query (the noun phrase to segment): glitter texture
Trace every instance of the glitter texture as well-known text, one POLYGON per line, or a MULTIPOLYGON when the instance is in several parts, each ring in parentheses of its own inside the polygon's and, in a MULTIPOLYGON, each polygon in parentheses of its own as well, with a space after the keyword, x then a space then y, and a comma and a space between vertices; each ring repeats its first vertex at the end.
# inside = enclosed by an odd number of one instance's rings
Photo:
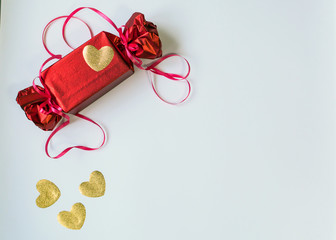
POLYGON ((81 229, 83 225, 85 220, 86 214, 85 206, 81 203, 77 203, 73 205, 70 211, 63 211, 58 214, 57 218, 59 223, 65 227, 70 229, 77 230, 81 229))
POLYGON ((113 48, 109 46, 105 46, 98 50, 93 46, 92 45, 88 45, 84 47, 83 52, 83 56, 85 61, 91 68, 97 72, 102 70, 106 68, 111 62, 113 58, 114 54, 113 48))
POLYGON ((91 174, 88 182, 84 182, 80 185, 79 189, 82 194, 88 197, 100 197, 104 195, 105 191, 105 181, 104 177, 102 173, 98 171, 95 171, 91 173, 91 174))
POLYGON ((41 208, 46 208, 54 204, 59 198, 61 194, 59 188, 52 182, 48 180, 44 179, 42 180, 41 180, 36 184, 36 188, 39 193, 40 191, 40 195, 37 197, 36 201, 36 205, 41 208))

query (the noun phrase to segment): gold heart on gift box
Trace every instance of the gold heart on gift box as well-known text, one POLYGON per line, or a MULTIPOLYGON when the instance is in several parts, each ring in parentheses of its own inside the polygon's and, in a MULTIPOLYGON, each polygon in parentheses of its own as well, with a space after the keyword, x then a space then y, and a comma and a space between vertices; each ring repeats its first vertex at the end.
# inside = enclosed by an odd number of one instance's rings
POLYGON ((114 56, 114 52, 113 48, 109 46, 105 46, 99 49, 99 50, 93 46, 92 45, 88 45, 84 47, 83 52, 83 56, 85 61, 91 68, 97 72, 98 72, 106 68, 111 62, 114 56))
POLYGON ((98 171, 95 171, 90 174, 89 182, 84 182, 80 184, 79 189, 82 194, 88 197, 100 197, 104 195, 105 191, 105 181, 104 177, 102 173, 98 171))
POLYGON ((67 228, 75 230, 77 230, 81 229, 83 225, 85 220, 86 214, 85 206, 81 203, 77 203, 73 205, 70 211, 63 211, 58 214, 57 218, 60 224, 67 228))
POLYGON ((36 188, 40 194, 37 198, 36 201, 36 205, 41 208, 46 208, 54 204, 59 198, 61 194, 59 188, 52 182, 48 180, 44 179, 42 179, 36 184, 36 188))

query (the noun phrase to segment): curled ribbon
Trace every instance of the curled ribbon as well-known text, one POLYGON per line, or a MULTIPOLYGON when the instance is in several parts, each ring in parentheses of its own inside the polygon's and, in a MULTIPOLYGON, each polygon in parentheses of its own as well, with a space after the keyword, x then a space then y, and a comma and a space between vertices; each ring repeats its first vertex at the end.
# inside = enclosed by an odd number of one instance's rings
MULTIPOLYGON (((33 81, 33 87, 37 93, 38 93, 46 99, 40 106, 40 112, 46 115, 54 113, 55 114, 65 118, 66 120, 51 133, 46 142, 45 147, 45 151, 48 157, 55 159, 59 158, 63 156, 72 149, 75 148, 84 150, 89 151, 96 150, 102 147, 106 140, 106 135, 104 129, 97 123, 91 119, 85 116, 78 113, 74 115, 92 123, 99 127, 103 134, 103 140, 99 147, 94 148, 90 147, 82 146, 81 145, 68 147, 56 156, 54 157, 50 156, 48 149, 49 144, 53 136, 59 131, 70 123, 70 118, 67 114, 63 113, 62 109, 59 107, 52 97, 50 92, 46 86, 42 77, 42 71, 47 63, 53 60, 58 60, 62 58, 62 56, 53 54, 48 48, 46 44, 46 35, 47 31, 51 24, 57 20, 62 18, 66 18, 68 16, 60 16, 50 21, 46 26, 43 31, 42 38, 43 45, 46 50, 51 56, 44 62, 40 68, 39 73, 39 77, 40 81, 44 88, 43 90, 35 84, 36 77, 33 81)), ((93 36, 92 31, 88 25, 82 20, 76 17, 74 17, 84 23, 89 30, 92 38, 93 36)), ((72 47, 68 43, 67 44, 71 49, 72 47)))

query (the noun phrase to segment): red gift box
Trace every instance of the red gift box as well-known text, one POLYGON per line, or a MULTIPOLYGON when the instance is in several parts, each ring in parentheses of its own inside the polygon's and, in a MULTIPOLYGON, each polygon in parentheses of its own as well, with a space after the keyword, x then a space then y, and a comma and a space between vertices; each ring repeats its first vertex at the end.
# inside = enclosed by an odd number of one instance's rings
POLYGON ((42 77, 46 86, 55 100, 58 106, 60 106, 64 112, 77 113, 106 93, 134 73, 133 64, 125 55, 120 48, 120 39, 114 35, 106 32, 102 32, 97 35, 48 68, 42 72, 42 77))

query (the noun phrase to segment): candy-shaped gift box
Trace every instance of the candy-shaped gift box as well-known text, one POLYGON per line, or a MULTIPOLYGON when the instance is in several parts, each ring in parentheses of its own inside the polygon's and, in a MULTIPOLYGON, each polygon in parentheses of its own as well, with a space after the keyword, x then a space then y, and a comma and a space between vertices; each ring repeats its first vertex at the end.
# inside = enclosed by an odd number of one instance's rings
POLYGON ((161 43, 156 26, 152 22, 146 21, 143 14, 139 13, 134 13, 125 25, 124 32, 122 35, 123 39, 115 35, 104 31, 93 37, 85 43, 40 73, 39 77, 43 87, 33 85, 19 92, 16 100, 25 112, 27 117, 43 130, 53 130, 62 117, 60 117, 60 112, 76 114, 133 74, 134 70, 132 61, 137 58, 141 58, 154 59, 162 56, 161 43))
MULTIPOLYGON (((152 22, 146 21, 144 15, 140 13, 134 13, 124 26, 118 28, 111 19, 97 9, 83 7, 75 10, 68 16, 64 16, 53 19, 46 27, 42 35, 45 37, 47 30, 53 22, 61 18, 66 18, 63 28, 63 39, 67 42, 64 34, 64 30, 67 23, 71 18, 78 18, 73 16, 79 11, 83 9, 89 9, 95 12, 108 21, 117 32, 119 36, 104 31, 98 34, 65 56, 56 55, 50 52, 44 41, 44 46, 51 57, 44 62, 39 72, 39 79, 42 85, 38 87, 33 80, 33 85, 19 92, 16 100, 26 114, 27 118, 32 121, 35 125, 44 130, 53 130, 62 118, 67 119, 64 123, 57 127, 47 140, 45 149, 48 156, 48 143, 55 133, 67 125, 70 119, 67 113, 74 114, 99 126, 104 134, 103 146, 105 139, 105 133, 99 125, 92 120, 78 113, 80 111, 102 96, 134 73, 134 65, 143 70, 149 71, 153 74, 160 75, 175 81, 184 80, 187 84, 188 88, 188 92, 185 98, 178 103, 182 102, 190 95, 190 84, 186 78, 191 70, 188 61, 184 59, 188 66, 188 71, 186 75, 182 76, 177 74, 164 72, 157 68, 158 63, 159 64, 169 57, 180 56, 176 54, 170 54, 162 57, 162 47, 157 28, 152 22), (143 65, 141 58, 156 59, 150 64, 146 66, 143 65), (43 71, 44 67, 49 61, 57 59, 59 60, 43 71)), ((160 99, 168 103, 157 92, 152 78, 150 78, 153 90, 160 99)), ((94 150, 99 148, 90 148, 82 146, 74 146, 84 150, 94 150)), ((61 157, 73 147, 66 149, 55 158, 61 157)))

